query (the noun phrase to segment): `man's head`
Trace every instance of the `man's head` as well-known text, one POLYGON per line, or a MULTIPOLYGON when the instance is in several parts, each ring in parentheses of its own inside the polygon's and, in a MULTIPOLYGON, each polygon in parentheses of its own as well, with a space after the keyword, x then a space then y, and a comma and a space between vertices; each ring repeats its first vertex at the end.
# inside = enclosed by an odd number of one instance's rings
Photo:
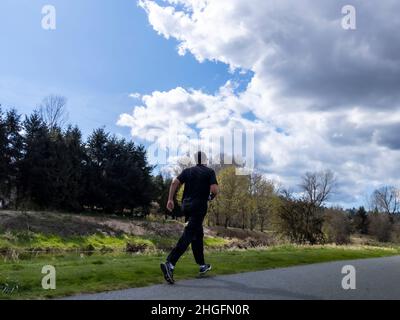
POLYGON ((199 151, 194 154, 195 162, 198 165, 206 165, 207 163, 207 159, 208 161, 206 154, 204 152, 200 151, 199 151))

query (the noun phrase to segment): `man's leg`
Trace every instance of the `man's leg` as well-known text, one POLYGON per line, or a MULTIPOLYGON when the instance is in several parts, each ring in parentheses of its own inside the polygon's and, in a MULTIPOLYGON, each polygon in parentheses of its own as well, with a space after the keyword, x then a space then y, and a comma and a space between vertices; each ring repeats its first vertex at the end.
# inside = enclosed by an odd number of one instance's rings
POLYGON ((203 241, 204 235, 202 225, 197 231, 191 243, 192 249, 193 254, 196 262, 199 266, 205 265, 204 256, 204 245, 203 241))
POLYGON ((186 226, 184 231, 181 237, 174 248, 171 252, 167 258, 167 261, 175 265, 179 259, 184 253, 187 249, 189 245, 192 241, 196 233, 196 229, 198 228, 197 223, 198 223, 197 219, 194 219, 190 218, 187 226, 186 226))

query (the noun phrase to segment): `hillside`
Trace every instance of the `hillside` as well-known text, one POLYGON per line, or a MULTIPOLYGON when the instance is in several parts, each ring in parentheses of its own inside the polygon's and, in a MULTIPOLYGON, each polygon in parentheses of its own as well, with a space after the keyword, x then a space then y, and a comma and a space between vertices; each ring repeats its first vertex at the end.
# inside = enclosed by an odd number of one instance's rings
MULTIPOLYGON (((180 221, 159 219, 155 220, 137 219, 132 219, 113 216, 82 214, 72 214, 48 212, 36 212, 0 211, 0 252, 15 251, 19 252, 26 251, 34 252, 71 251, 120 251, 139 252, 159 250, 167 250, 173 247, 176 241, 183 231, 184 223, 180 221)), ((209 249, 220 249, 261 247, 277 243, 271 236, 265 233, 231 228, 227 229, 220 227, 205 227, 205 246, 209 249)))

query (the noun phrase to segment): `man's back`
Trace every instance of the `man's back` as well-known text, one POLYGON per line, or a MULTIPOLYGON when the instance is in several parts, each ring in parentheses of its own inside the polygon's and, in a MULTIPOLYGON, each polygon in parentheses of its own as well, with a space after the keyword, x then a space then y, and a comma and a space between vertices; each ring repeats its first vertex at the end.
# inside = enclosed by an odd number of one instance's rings
POLYGON ((217 183, 216 176, 214 170, 203 165, 197 165, 190 168, 184 169, 180 175, 176 178, 184 185, 184 191, 183 198, 190 198, 197 201, 206 203, 208 199, 210 192, 210 186, 217 183))

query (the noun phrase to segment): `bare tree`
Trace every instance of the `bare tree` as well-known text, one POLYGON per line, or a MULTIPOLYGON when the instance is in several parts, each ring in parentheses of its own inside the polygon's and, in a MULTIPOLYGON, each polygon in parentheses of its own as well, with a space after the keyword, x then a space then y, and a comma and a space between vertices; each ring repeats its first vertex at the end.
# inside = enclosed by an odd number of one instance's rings
POLYGON ((325 242, 325 236, 322 230, 324 219, 324 210, 323 206, 333 191, 336 184, 334 174, 330 171, 320 171, 322 172, 307 173, 302 177, 302 181, 300 185, 303 193, 303 197, 299 199, 294 197, 288 192, 282 193, 283 197, 283 204, 280 209, 278 215, 280 219, 279 224, 281 232, 297 243, 308 243, 313 244, 325 242))
POLYGON ((53 131, 57 126, 61 128, 67 123, 68 116, 66 108, 67 100, 65 97, 57 95, 50 95, 45 97, 39 107, 40 114, 43 120, 48 126, 53 131))
POLYGON ((383 212, 392 215, 399 213, 400 207, 400 190, 392 186, 386 186, 374 191, 371 198, 371 202, 374 208, 378 210, 379 212, 383 212))
POLYGON ((326 170, 327 171, 315 172, 311 173, 311 172, 306 173, 303 177, 300 186, 303 191, 305 199, 307 202, 316 207, 320 207, 326 202, 333 191, 336 184, 336 180, 334 175, 332 171, 326 170))

